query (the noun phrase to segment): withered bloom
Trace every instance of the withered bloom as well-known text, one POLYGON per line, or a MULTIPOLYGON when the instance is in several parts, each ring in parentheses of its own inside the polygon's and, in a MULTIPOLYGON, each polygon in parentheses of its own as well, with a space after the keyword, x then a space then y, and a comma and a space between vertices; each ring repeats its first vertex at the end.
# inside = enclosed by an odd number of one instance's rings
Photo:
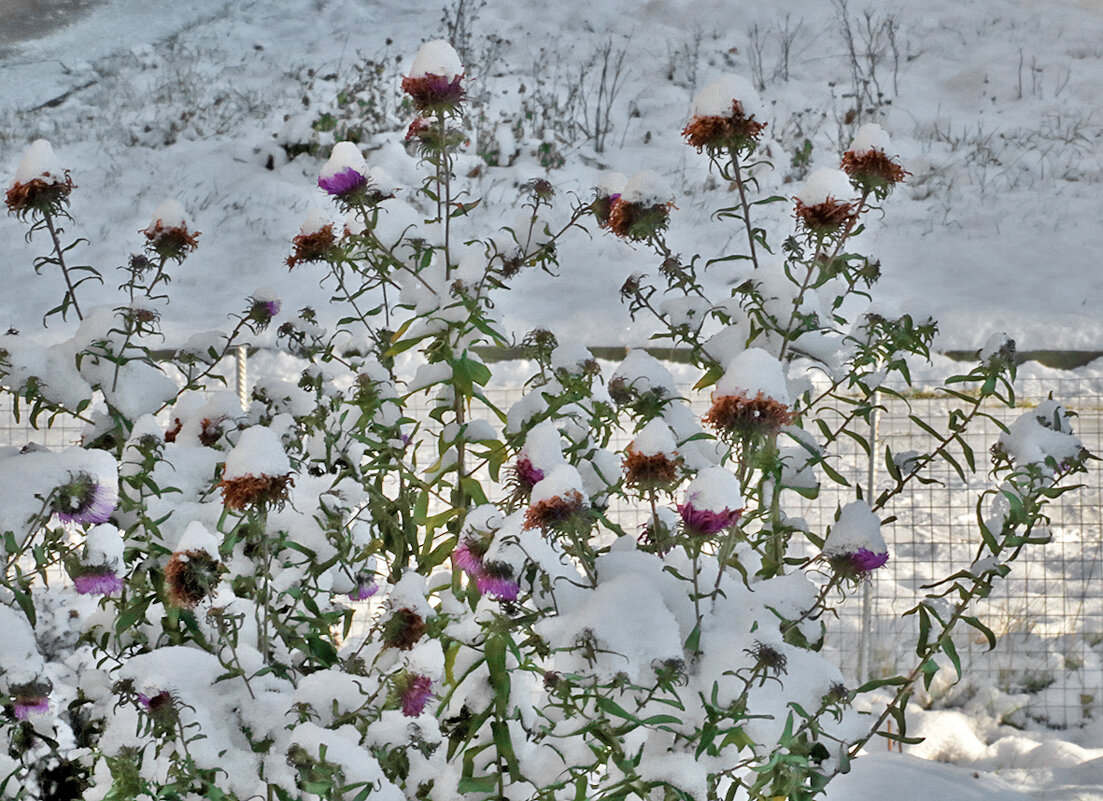
POLYGON ((893 186, 903 182, 910 173, 880 149, 871 149, 864 152, 847 151, 843 154, 841 166, 855 185, 862 190, 873 194, 883 200, 893 186))
POLYGON ((669 490, 678 482, 681 459, 662 452, 646 455, 630 446, 623 461, 626 485, 646 491, 655 490, 669 490))
POLYGON ((198 231, 191 232, 185 224, 166 226, 162 220, 157 219, 149 226, 141 231, 145 236, 149 247, 162 257, 179 262, 183 261, 189 253, 193 252, 197 247, 197 240, 200 235, 198 231))
POLYGON ((704 417, 704 422, 720 432, 735 436, 753 437, 776 434, 783 427, 791 423, 793 418, 793 412, 788 406, 759 391, 753 398, 743 393, 718 396, 714 393, 711 407, 704 417))
POLYGON ((33 212, 56 215, 64 210, 71 192, 75 187, 67 171, 64 176, 48 181, 39 177, 26 182, 14 182, 6 192, 6 204, 10 213, 21 219, 26 219, 27 215, 33 212))
POLYGON ((539 528, 545 530, 558 527, 578 515, 583 510, 584 502, 581 492, 572 489, 546 499, 541 500, 531 506, 526 512, 525 517, 524 528, 528 529, 539 528))
POLYGON ((621 195, 611 202, 607 218, 602 222, 599 214, 599 224, 617 236, 634 241, 647 240, 667 227, 669 220, 669 212, 673 205, 671 202, 646 204, 625 201, 621 195))
POLYGON ((753 648, 744 651, 755 660, 755 669, 760 670, 765 674, 772 673, 775 677, 787 671, 787 657, 773 646, 756 640, 753 648))
POLYGON ((767 124, 756 120, 753 114, 747 116, 740 101, 733 99, 731 103, 731 113, 723 116, 694 116, 683 130, 682 134, 688 144, 701 152, 704 148, 712 151, 730 149, 738 150, 753 149, 767 124))
POLYGON ((386 646, 396 648, 400 650, 410 650, 421 639, 426 629, 426 623, 418 613, 408 608, 400 608, 393 613, 383 625, 382 638, 386 646))
POLYGON ((288 498, 290 489, 294 484, 293 477, 289 474, 275 476, 264 474, 257 476, 251 474, 223 480, 218 485, 222 492, 224 506, 235 511, 242 511, 251 508, 268 508, 274 506, 281 506, 288 498))
POLYGON ((292 268, 303 263, 323 261, 327 260, 333 252, 337 240, 333 230, 333 224, 326 224, 311 233, 302 232, 292 240, 294 251, 286 260, 287 267, 292 268))
POLYGON ((795 210, 794 214, 799 223, 805 230, 814 235, 821 236, 829 235, 839 231, 856 219, 858 211, 856 202, 838 200, 834 198, 828 198, 824 202, 808 205, 797 199, 795 203, 795 210))
POLYGON ((402 79, 402 91, 409 95, 416 110, 421 113, 434 113, 442 110, 452 112, 457 110, 465 97, 465 90, 462 83, 464 77, 461 73, 450 78, 442 75, 427 74, 417 77, 407 76, 402 79))
POLYGON ((181 551, 174 553, 165 567, 165 583, 168 593, 168 600, 171 605, 185 609, 193 609, 202 601, 211 595, 218 582, 222 563, 206 551, 202 549, 181 551))

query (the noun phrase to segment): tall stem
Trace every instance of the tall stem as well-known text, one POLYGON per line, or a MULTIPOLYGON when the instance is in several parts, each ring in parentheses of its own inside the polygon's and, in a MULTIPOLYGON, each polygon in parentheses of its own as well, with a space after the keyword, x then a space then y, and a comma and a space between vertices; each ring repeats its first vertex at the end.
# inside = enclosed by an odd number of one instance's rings
POLYGON ((739 160, 738 150, 732 148, 730 152, 733 171, 740 199, 748 240, 753 267, 758 270, 759 264, 756 248, 755 238, 750 220, 750 209, 745 186, 742 176, 739 160))
POLYGON ((64 261, 63 251, 57 230, 54 224, 52 215, 48 211, 43 214, 44 220, 53 242, 57 259, 62 271, 67 287, 67 294, 77 315, 80 320, 84 319, 79 307, 76 296, 74 286, 71 280, 67 266, 64 261))

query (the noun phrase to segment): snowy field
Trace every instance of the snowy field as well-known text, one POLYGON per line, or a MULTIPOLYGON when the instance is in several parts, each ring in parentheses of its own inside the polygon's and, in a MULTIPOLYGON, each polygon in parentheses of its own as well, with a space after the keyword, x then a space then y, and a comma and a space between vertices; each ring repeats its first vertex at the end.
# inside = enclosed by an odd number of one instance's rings
MULTIPOLYGON (((749 8, 707 0, 655 0, 645 3, 547 4, 533 0, 437 3, 201 0, 167 5, 140 0, 18 1, 0 7, 0 168, 10 175, 30 139, 48 137, 74 176, 72 232, 90 238, 83 257, 108 274, 134 249, 152 210, 165 198, 179 199, 204 235, 201 248, 173 280, 174 301, 164 317, 171 344, 222 323, 259 286, 321 309, 329 295, 302 268, 290 274, 282 262, 307 210, 326 204, 314 181, 335 134, 360 124, 369 158, 408 185, 417 183, 416 160, 400 144, 406 118, 396 107, 403 64, 422 39, 452 33, 462 38, 476 110, 463 166, 467 190, 487 199, 473 225, 500 217, 523 181, 545 174, 563 195, 587 196, 603 169, 632 172, 645 163, 667 176, 679 194, 669 237, 674 249, 694 253, 700 240, 732 235, 706 216, 727 194, 679 137, 693 94, 719 72, 736 71, 761 82, 772 113, 768 134, 776 168, 759 176, 765 192, 788 195, 812 167, 834 163, 853 131, 853 111, 884 125, 913 177, 860 245, 883 260, 881 295, 890 304, 933 313, 941 322, 943 350, 978 348, 995 329, 1011 333, 1022 349, 1103 350, 1103 284, 1096 255, 1103 249, 1103 121, 1095 105, 1103 90, 1103 3, 929 0, 921 5, 803 0, 749 8), (604 107, 597 97, 600 64, 619 68, 615 97, 604 107), (594 131, 594 119, 607 111, 610 126, 594 131), (554 123, 549 107, 571 123, 554 123)), ((1080 655, 1094 654, 1096 673, 1061 657, 1059 646, 1041 650, 1039 671, 1058 674, 1042 691, 1079 700, 1087 718, 1059 720, 1027 714, 1019 688, 935 687, 945 708, 913 712, 913 728, 929 738, 909 754, 876 753, 830 787, 828 799, 937 798, 983 801, 1103 799, 1103 694, 1097 641, 1080 655)), ((509 331, 554 323, 588 345, 642 344, 650 332, 609 299, 645 255, 598 236, 573 238, 561 251, 561 276, 524 275, 501 310, 509 331)), ((17 220, 0 218, 5 285, 0 325, 36 333, 58 287, 29 268, 39 244, 25 245, 17 220)), ((1098 573, 1082 577, 1080 641, 1102 634, 1098 573)), ((893 572, 877 580, 915 590, 922 557, 898 554, 893 572)), ((1049 641, 1048 621, 1007 609, 1007 630, 1049 641)), ((969 515, 968 489, 962 486, 944 508, 915 510, 918 518, 937 528, 940 515, 969 515)), ((1068 573, 1061 565, 1028 565, 1039 598, 1068 573)), ((1059 540, 1099 531, 1098 515, 1054 531, 1059 540)), ((1081 369, 1083 387, 1101 389, 1103 366, 1081 369)), ((258 358, 253 370, 275 375, 288 366, 258 358)), ((1026 375, 1053 382, 1058 372, 1029 367, 1026 375)), ((54 321, 44 339, 65 338, 67 326, 54 321)))

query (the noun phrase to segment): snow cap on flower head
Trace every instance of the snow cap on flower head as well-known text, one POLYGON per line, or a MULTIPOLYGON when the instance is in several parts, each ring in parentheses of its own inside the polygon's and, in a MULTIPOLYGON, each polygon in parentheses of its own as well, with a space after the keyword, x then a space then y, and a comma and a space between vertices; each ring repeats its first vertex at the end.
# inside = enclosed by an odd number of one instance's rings
POLYGON ((773 435, 792 421, 791 398, 787 385, 784 367, 777 358, 760 348, 748 348, 733 358, 712 393, 712 405, 704 418, 705 422, 720 432, 732 435, 749 437, 773 435))
POLYGON ((85 544, 79 564, 70 567, 74 587, 79 594, 104 595, 116 595, 122 591, 123 583, 119 575, 124 567, 124 542, 118 528, 110 524, 100 524, 89 530, 86 535, 85 544))
POLYGON ((693 103, 690 122, 684 127, 683 134, 689 144, 699 150, 703 149, 716 150, 720 149, 753 150, 766 124, 760 120, 765 112, 760 98, 751 84, 739 75, 724 75, 699 92, 693 103))
POLYGON ((325 261, 333 252, 337 239, 333 229, 333 224, 320 209, 312 209, 300 227, 300 233, 292 240, 293 252, 284 262, 291 268, 303 263, 325 261))
POLYGON ((294 483, 291 475, 291 465, 278 434, 271 429, 263 426, 253 426, 242 431, 234 447, 227 456, 220 486, 222 490, 224 504, 227 508, 238 511, 253 507, 281 506, 288 496, 290 488, 294 483))
POLYGON ((904 181, 909 174, 898 162, 888 155, 890 141, 887 133, 878 124, 868 123, 859 128, 850 147, 843 155, 841 166, 852 182, 859 190, 871 193, 880 200, 884 199, 893 186, 904 181))
POLYGON ((653 418, 637 434, 627 448, 623 463, 626 485, 639 488, 646 491, 656 489, 671 490, 678 481, 681 461, 674 436, 669 426, 661 418, 653 418))
POLYGON ((798 222, 809 235, 822 236, 837 233, 856 218, 858 213, 856 192, 847 173, 839 169, 821 168, 810 174, 804 185, 795 197, 795 215, 798 222))
POLYGON ((31 144, 19 163, 14 177, 6 193, 6 204, 10 213, 22 219, 32 212, 55 215, 64 211, 74 185, 67 170, 62 168, 49 142, 44 139, 38 139, 31 144))
POLYGON ((185 211, 180 203, 171 199, 163 202, 154 212, 150 224, 140 232, 145 235, 149 249, 164 258, 182 262, 187 255, 195 250, 200 232, 190 231, 187 225, 185 211))
POLYGON ((717 466, 701 470, 686 488, 683 502, 677 506, 687 533, 704 536, 715 534, 735 525, 742 513, 744 506, 738 479, 724 467, 717 466))
POLYGON ((569 464, 563 463, 554 466, 541 481, 534 486, 531 496, 531 504, 526 512, 524 525, 525 529, 540 528, 545 530, 557 527, 575 518, 585 507, 584 491, 582 479, 577 469, 569 464))
POLYGON ((599 225, 617 236, 633 241, 647 240, 666 228, 669 221, 669 213, 673 203, 673 192, 665 178, 650 170, 643 170, 627 181, 618 193, 608 194, 607 189, 599 188, 596 199, 591 207, 598 219, 599 225))
POLYGON ((850 579, 860 579, 888 562, 887 547, 881 533, 881 521, 865 501, 855 500, 842 508, 838 519, 831 528, 823 546, 823 554, 837 575, 850 579))
POLYGON ((423 43, 414 59, 409 74, 402 79, 402 90, 411 97, 415 108, 419 113, 456 112, 464 98, 464 90, 462 83, 464 76, 464 68, 455 49, 447 42, 440 39, 423 43))

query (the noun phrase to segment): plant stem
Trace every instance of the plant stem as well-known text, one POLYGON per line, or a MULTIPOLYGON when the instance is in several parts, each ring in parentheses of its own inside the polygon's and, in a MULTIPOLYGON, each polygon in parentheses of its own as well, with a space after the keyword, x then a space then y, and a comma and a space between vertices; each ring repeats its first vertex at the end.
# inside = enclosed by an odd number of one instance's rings
POLYGON ((83 321, 83 316, 76 298, 75 289, 70 278, 68 268, 65 263, 63 254, 64 252, 60 242, 58 231, 54 224, 52 215, 48 211, 43 214, 44 220, 53 242, 57 259, 62 271, 67 287, 67 293, 79 319, 83 321))
POLYGON ((739 162, 739 158, 737 149, 731 149, 730 153, 734 176, 740 198, 750 251, 750 255, 754 269, 760 268, 756 250, 755 239, 750 219, 750 205, 747 199, 745 186, 741 172, 742 168, 739 162))

